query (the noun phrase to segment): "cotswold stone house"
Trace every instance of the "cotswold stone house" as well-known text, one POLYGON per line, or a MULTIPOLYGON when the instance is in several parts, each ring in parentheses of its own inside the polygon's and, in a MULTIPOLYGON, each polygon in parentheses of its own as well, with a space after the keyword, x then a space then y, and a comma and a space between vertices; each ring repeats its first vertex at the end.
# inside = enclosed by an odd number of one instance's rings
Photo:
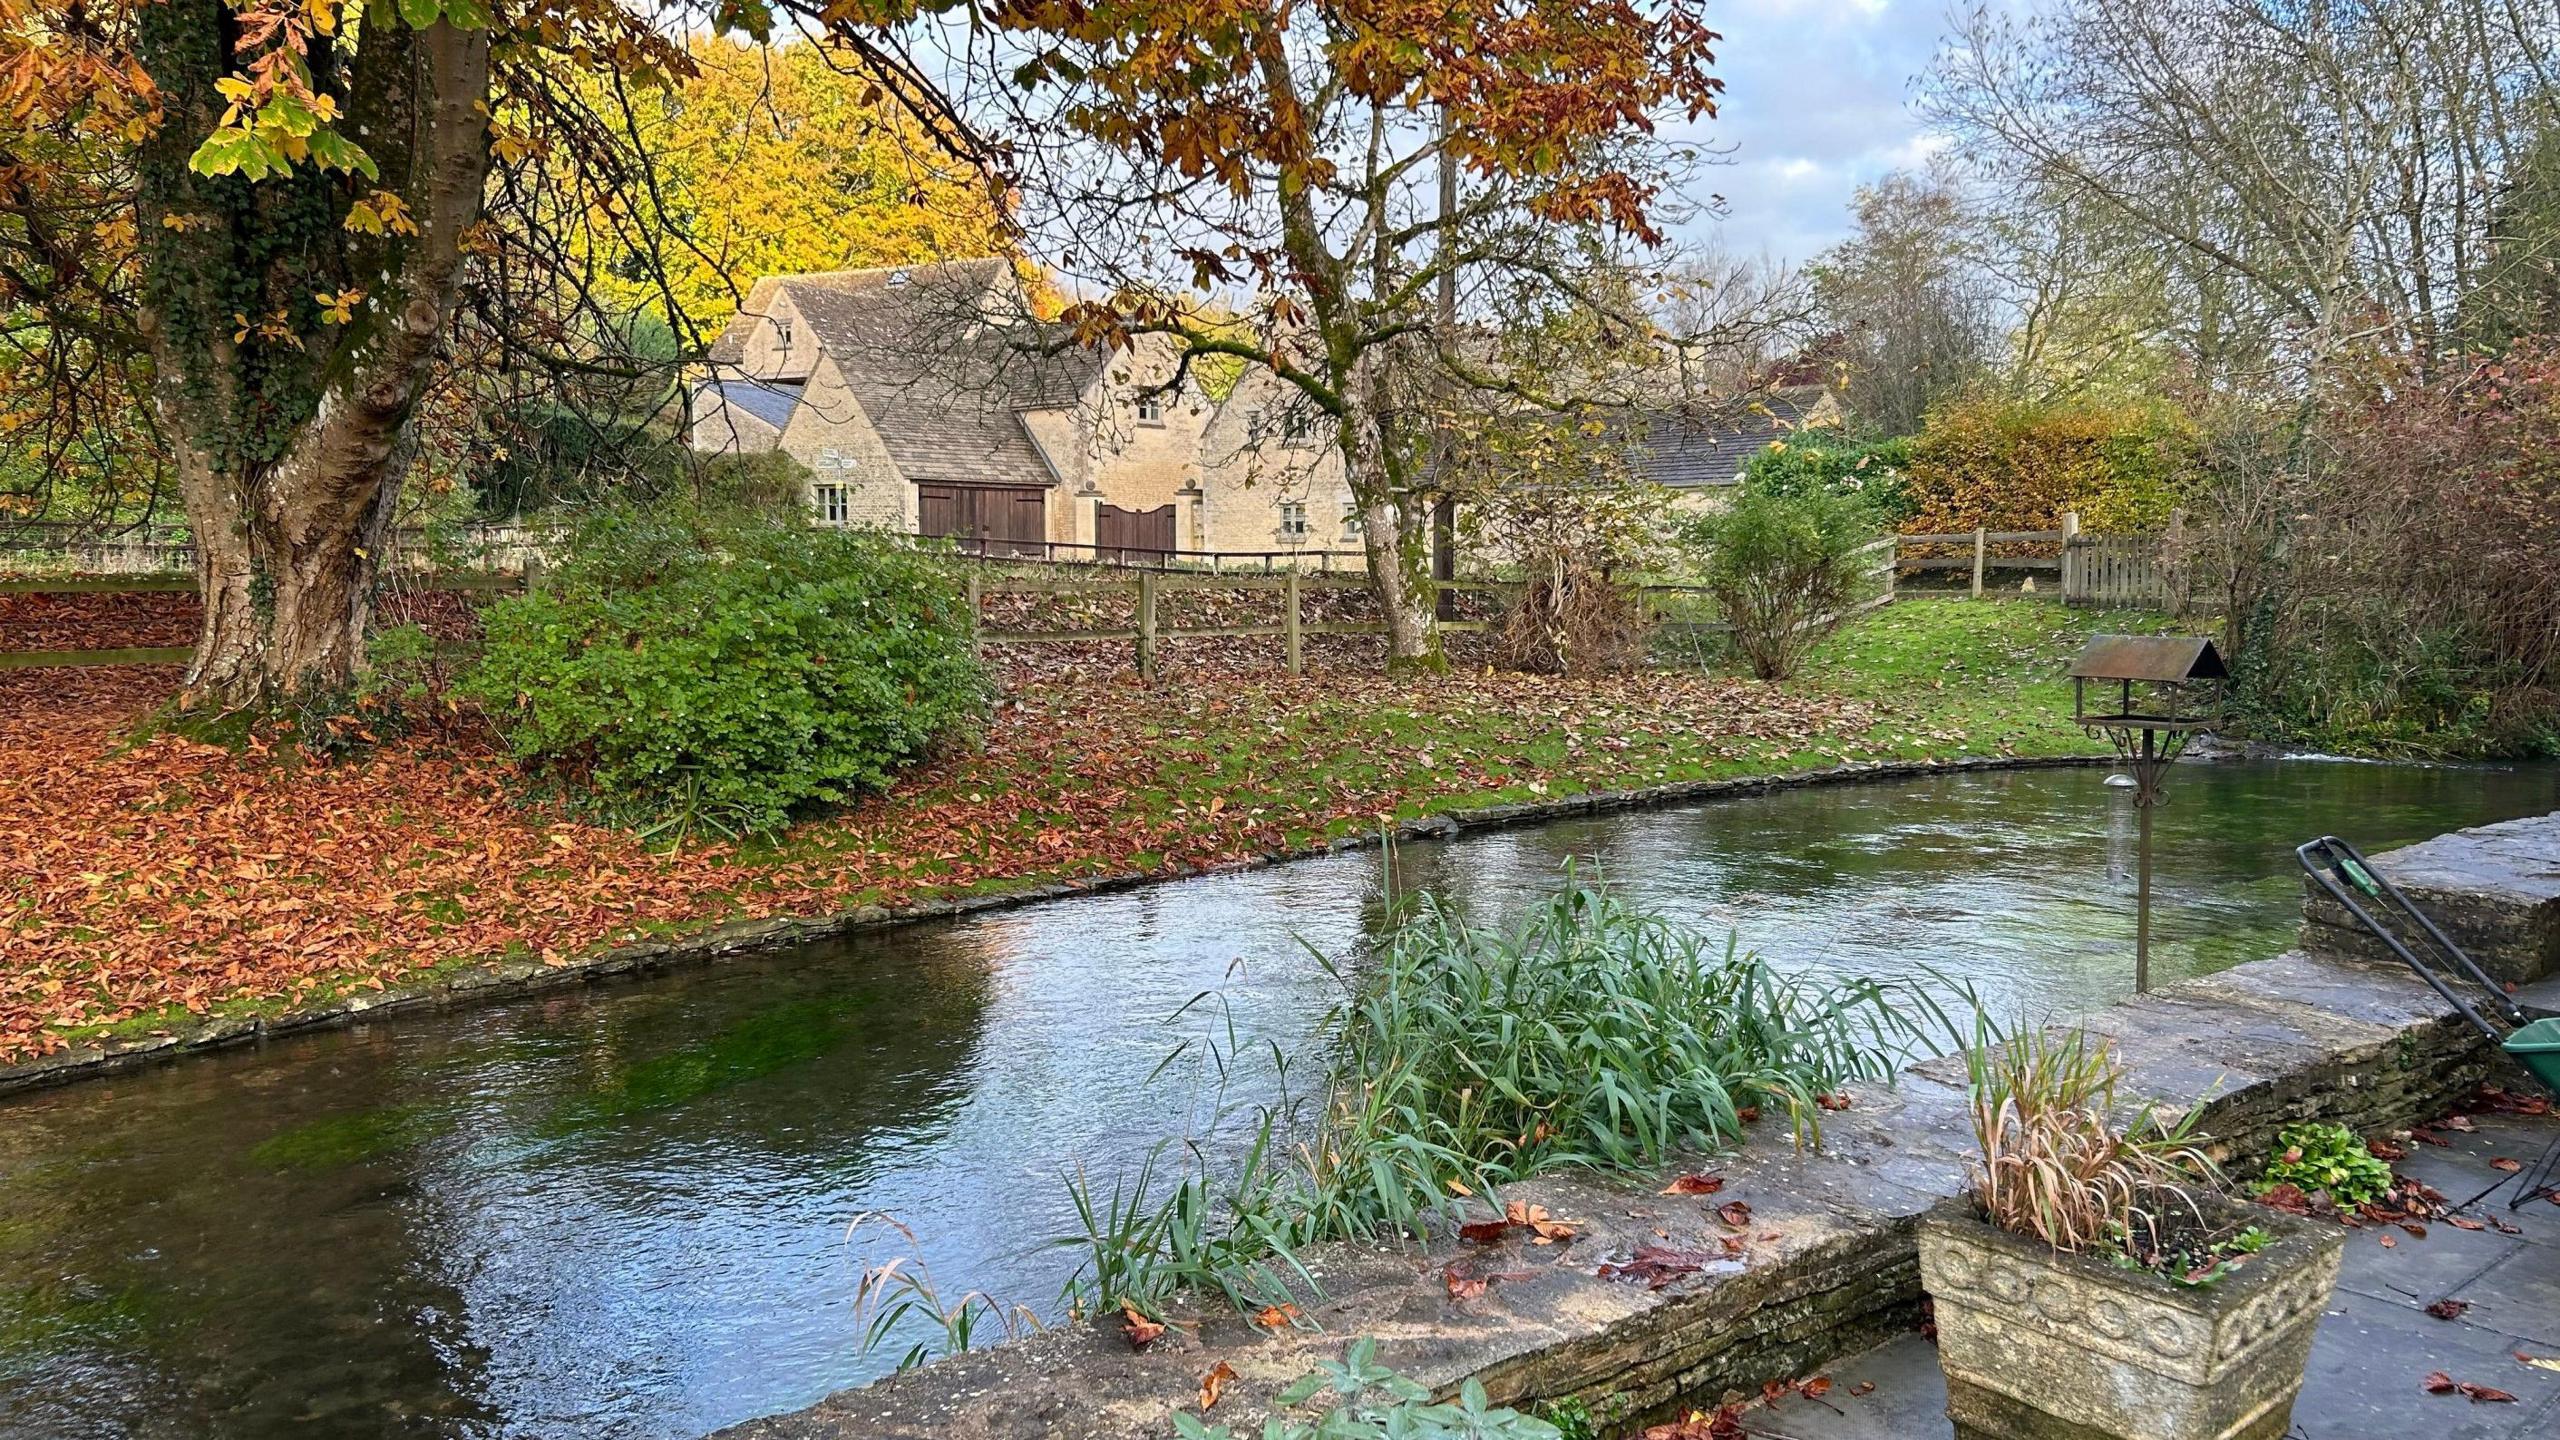
POLYGON ((1147 336, 1126 353, 1099 355, 1033 319, 1008 261, 993 259, 764 278, 712 349, 709 374, 694 390, 690 437, 695 450, 719 454, 782 450, 810 469, 808 502, 819 521, 963 539, 998 553, 1085 558, 1095 554, 1215 550, 1281 552, 1344 548, 1341 500, 1282 482, 1295 465, 1313 469, 1324 450, 1272 397, 1241 405, 1249 385, 1217 404, 1192 378, 1167 388, 1175 367, 1170 342, 1147 336))

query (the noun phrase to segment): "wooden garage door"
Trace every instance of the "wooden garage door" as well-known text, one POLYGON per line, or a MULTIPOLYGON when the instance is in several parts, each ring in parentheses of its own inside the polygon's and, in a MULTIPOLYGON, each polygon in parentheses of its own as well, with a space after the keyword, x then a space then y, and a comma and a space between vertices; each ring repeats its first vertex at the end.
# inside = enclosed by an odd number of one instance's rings
POLYGON ((1149 510, 1131 511, 1105 503, 1097 505, 1096 545, 1104 559, 1127 561, 1162 559, 1174 550, 1176 507, 1170 503, 1149 510))
POLYGON ((1040 487, 962 485, 919 482, 919 532, 925 536, 953 538, 966 549, 987 554, 1041 556, 1046 552, 1046 490, 1040 487))

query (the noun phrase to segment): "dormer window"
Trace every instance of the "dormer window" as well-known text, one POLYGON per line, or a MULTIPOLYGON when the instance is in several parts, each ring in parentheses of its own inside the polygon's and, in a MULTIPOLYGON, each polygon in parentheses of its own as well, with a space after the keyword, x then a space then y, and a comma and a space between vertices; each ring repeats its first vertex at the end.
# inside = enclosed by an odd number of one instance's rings
POLYGON ((786 351, 792 347, 794 333, 793 320, 789 315, 776 316, 774 323, 776 347, 786 351))

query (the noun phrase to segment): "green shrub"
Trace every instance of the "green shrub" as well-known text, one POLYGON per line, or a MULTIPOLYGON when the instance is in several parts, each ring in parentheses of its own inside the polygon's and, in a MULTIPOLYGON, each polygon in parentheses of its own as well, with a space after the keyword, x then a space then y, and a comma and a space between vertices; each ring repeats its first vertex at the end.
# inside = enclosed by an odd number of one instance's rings
POLYGON ((2200 481, 2199 440, 2187 419, 2162 407, 2040 406, 1973 399, 1934 411, 1910 445, 1904 475, 1913 510, 1904 530, 1913 533, 2046 530, 2058 527, 2063 511, 2080 511, 2084 529, 2096 534, 2156 531, 2200 481))
POLYGON ((1851 493, 1816 487, 1791 496, 1746 487, 1724 508, 1691 521, 1688 538, 1706 551, 1702 576, 1730 628, 1733 647, 1760 679, 1784 679, 1793 675, 1805 654, 1833 627, 1844 609, 1867 594, 1875 564, 1861 549, 1877 538, 1877 523, 1867 504, 1851 493))
POLYGON ((459 688, 487 709, 519 759, 581 783, 604 811, 621 819, 667 818, 738 832, 772 831, 803 810, 879 790, 936 742, 964 731, 983 711, 986 684, 970 649, 971 622, 957 582, 934 562, 879 535, 670 507, 600 514, 579 528, 545 590, 489 607, 484 651, 459 688))
POLYGON ((1744 465, 1743 487, 1779 496, 1797 496, 1817 489, 1852 494, 1864 501, 1880 526, 1896 529, 1916 513, 1917 505, 1903 473, 1909 464, 1911 441, 1906 437, 1859 442, 1833 432, 1811 430, 1760 451, 1744 465))
POLYGON ((2277 1152, 2267 1165, 2257 1189, 2261 1192, 2281 1184, 2293 1184, 2306 1192, 2325 1193, 2336 1204, 2350 1207, 2381 1198, 2389 1191, 2393 1177, 2389 1165, 2373 1155, 2357 1134, 2342 1125, 2306 1122, 2284 1127, 2277 1136, 2277 1152))

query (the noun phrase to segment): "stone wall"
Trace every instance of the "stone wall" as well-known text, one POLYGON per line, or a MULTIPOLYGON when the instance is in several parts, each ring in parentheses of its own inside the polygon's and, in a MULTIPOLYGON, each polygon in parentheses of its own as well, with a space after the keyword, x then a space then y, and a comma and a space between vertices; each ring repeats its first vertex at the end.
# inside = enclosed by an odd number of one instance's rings
MULTIPOLYGON (((1913 1067, 1892 1090, 1858 1094, 1847 1111, 1824 1116, 1819 1148, 1797 1149, 1783 1133, 1764 1133, 1732 1154, 1698 1160, 1726 1183, 1711 1197, 1662 1196, 1658 1186, 1561 1177, 1513 1187, 1510 1197, 1543 1205, 1580 1231, 1567 1245, 1329 1247, 1308 1258, 1324 1289, 1304 1328, 1269 1334, 1215 1309, 1139 1354, 1105 1324, 1074 1324, 1007 1347, 961 1355, 791 1413, 722 1431, 723 1440, 1029 1440, 1033 1437, 1161 1440, 1177 1411, 1196 1412, 1201 1376, 1223 1361, 1238 1375, 1210 1419, 1257 1434, 1275 1393, 1356 1335, 1379 1338, 1384 1361, 1443 1391, 1476 1377, 1501 1404, 1530 1405, 1572 1397, 1621 1420, 1644 1419, 1805 1374, 1911 1324, 1919 1309, 1915 1217, 1942 1198, 1962 1192, 1970 1137, 1962 1059, 1954 1056, 1913 1067), (1597 1274, 1645 1244, 1722 1252, 1731 1241, 1735 1256, 1656 1291, 1597 1274), (1453 1298, 1451 1270, 1493 1281, 1475 1298, 1453 1298), (1717 1208, 1737 1199, 1751 1207, 1747 1226, 1728 1225, 1717 1208)), ((2207 1104, 2203 1127, 2220 1159, 2243 1175, 2259 1164, 2279 1127, 2303 1119, 2333 1120, 2371 1134, 2442 1115, 2492 1074, 2493 1051, 2402 966, 2295 950, 2099 1010, 2085 1023, 2114 1042, 2129 1065, 2128 1095, 2207 1104)), ((2523 901, 2486 899, 2483 921, 2516 922, 2489 912, 2523 901)))
MULTIPOLYGON (((2492 977, 2522 985, 2560 973, 2560 814, 2525 818, 2448 834, 2419 844, 2369 857, 2376 869, 2426 911, 2492 977)), ((2307 947, 2388 960, 2391 952, 2306 876, 2307 905, 2301 943, 2307 947)))

